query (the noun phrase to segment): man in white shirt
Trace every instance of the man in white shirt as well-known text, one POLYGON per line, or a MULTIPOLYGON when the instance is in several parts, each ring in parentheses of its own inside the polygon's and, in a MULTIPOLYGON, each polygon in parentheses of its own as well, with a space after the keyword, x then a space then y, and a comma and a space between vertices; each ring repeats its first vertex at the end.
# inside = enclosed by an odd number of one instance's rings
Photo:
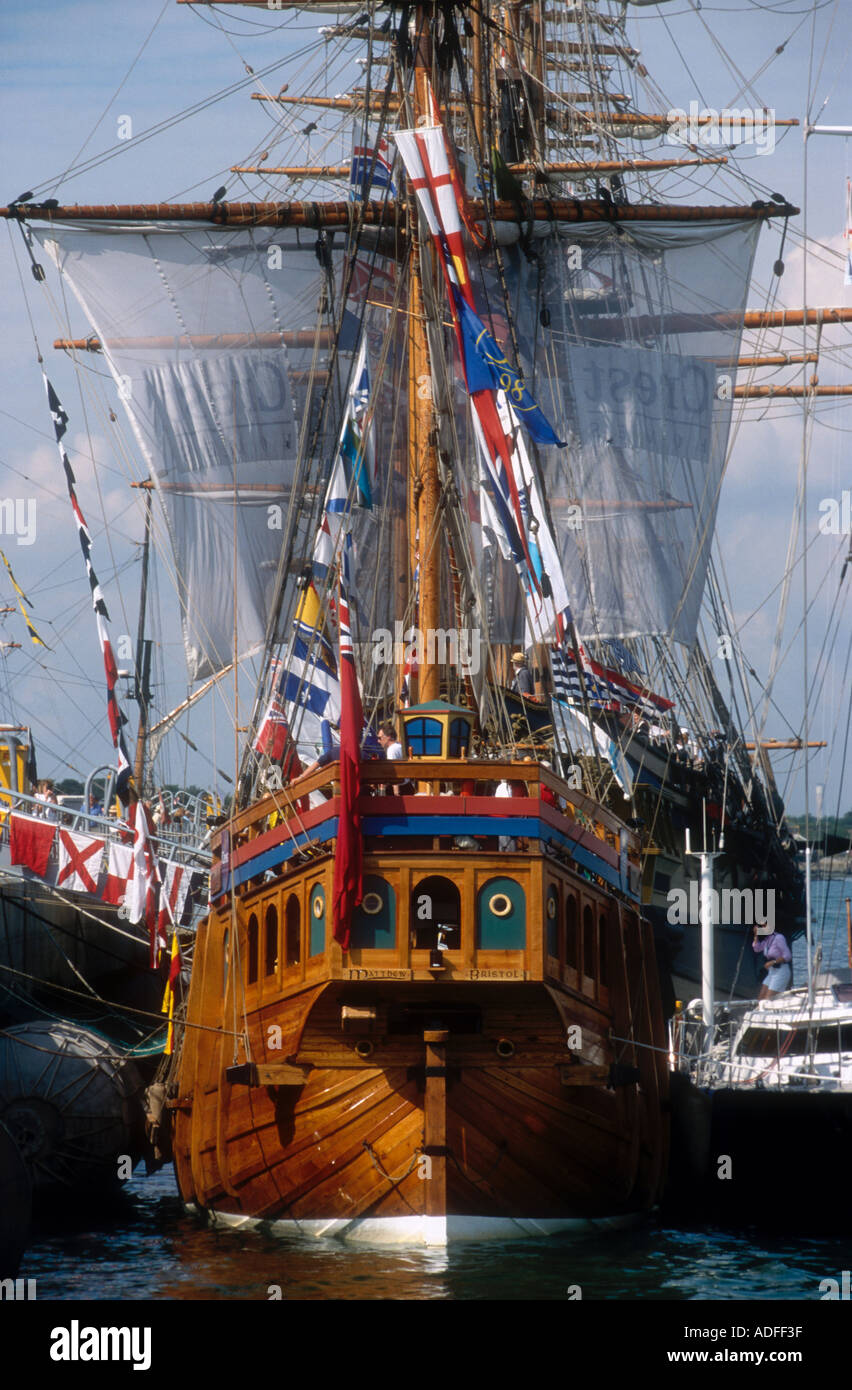
POLYGON ((380 724, 377 736, 388 760, 402 760, 404 756, 402 745, 398 740, 394 726, 389 720, 380 724))

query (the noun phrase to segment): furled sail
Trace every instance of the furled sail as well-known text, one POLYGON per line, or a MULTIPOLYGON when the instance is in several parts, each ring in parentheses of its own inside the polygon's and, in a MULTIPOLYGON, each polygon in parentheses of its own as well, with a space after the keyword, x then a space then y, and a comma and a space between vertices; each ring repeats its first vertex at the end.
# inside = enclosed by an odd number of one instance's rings
MULTIPOLYGON (((740 326, 759 222, 716 222, 696 224, 603 224, 537 228, 526 244, 503 250, 520 350, 542 406, 569 448, 541 448, 540 458, 568 593, 579 633, 590 639, 658 635, 690 645, 694 640, 705 582, 728 439, 740 326)), ((497 287, 485 267, 482 292, 499 304, 497 287)))
POLYGON ((164 506, 176 561, 188 670, 191 681, 215 673, 233 660, 235 619, 238 657, 246 656, 263 644, 293 483, 298 446, 298 422, 311 407, 307 387, 312 359, 327 340, 315 327, 324 274, 315 252, 316 236, 270 229, 156 226, 137 228, 102 223, 92 228, 54 226, 38 234, 69 282, 101 344, 164 506))

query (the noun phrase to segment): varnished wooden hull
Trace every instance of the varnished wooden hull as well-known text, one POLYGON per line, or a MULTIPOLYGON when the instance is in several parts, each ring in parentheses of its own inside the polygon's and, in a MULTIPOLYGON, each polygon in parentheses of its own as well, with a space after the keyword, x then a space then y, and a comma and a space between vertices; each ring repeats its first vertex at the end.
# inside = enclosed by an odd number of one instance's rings
MULTIPOLYGON (((531 800, 471 802, 464 825, 486 832, 472 849, 434 838, 460 803, 422 796, 390 803, 392 818, 368 844, 364 865, 365 900, 346 951, 334 940, 325 905, 331 900, 332 860, 324 855, 266 876, 277 835, 285 853, 290 844, 255 812, 235 852, 216 907, 198 933, 173 1111, 174 1158, 184 1200, 226 1222, 258 1221, 317 1234, 438 1244, 453 1238, 538 1234, 633 1217, 651 1209, 662 1194, 668 1145, 666 1052, 651 929, 640 917, 627 889, 609 888, 602 875, 628 886, 628 865, 607 822, 592 830, 531 800), (449 914, 451 949, 427 949, 421 936, 449 914), (600 876, 578 872, 574 859, 596 854, 600 876), (508 828, 518 837, 515 849, 498 848, 499 834, 508 828), (488 824, 474 823, 471 807, 488 809, 488 824)), ((363 810, 381 813, 384 803, 376 797, 363 810)))
POLYGON ((357 1239, 441 1243, 451 1238, 528 1236, 618 1219, 650 1209, 660 1196, 665 1160, 663 1101, 667 1080, 661 1054, 630 1048, 614 1087, 606 1085, 616 1054, 607 1037, 615 1017, 544 983, 439 985, 429 990, 383 984, 333 982, 258 1012, 251 1022, 253 1053, 271 1068, 279 1067, 283 1049, 268 1049, 271 1028, 281 1027, 292 1063, 309 1068, 303 1085, 266 1085, 227 1080, 232 1041, 213 1032, 192 1030, 186 1042, 182 1074, 194 1078, 177 1111, 175 1156, 180 1188, 187 1200, 233 1223, 245 1218, 287 1223, 309 1233, 357 1239), (482 1032, 450 1034, 444 1046, 445 1095, 431 1098, 427 1046, 421 1036, 387 1036, 388 1019, 399 1006, 446 1020, 445 1004, 456 1020, 469 1008, 482 1032), (358 1039, 340 1035, 341 1009, 373 1004, 378 1040, 373 1055, 362 1060, 353 1051, 358 1039), (582 1062, 566 1046, 566 1026, 583 1033, 582 1062))

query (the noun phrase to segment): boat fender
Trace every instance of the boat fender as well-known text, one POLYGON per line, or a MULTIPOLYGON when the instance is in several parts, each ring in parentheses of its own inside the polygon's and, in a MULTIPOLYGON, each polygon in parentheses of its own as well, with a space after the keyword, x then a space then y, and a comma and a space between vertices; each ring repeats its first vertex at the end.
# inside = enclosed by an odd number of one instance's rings
POLYGON ((149 1173, 155 1171, 171 1159, 172 1151, 169 1113, 166 1109, 166 1086, 162 1083, 152 1083, 144 1093, 145 1108, 146 1168, 149 1173))

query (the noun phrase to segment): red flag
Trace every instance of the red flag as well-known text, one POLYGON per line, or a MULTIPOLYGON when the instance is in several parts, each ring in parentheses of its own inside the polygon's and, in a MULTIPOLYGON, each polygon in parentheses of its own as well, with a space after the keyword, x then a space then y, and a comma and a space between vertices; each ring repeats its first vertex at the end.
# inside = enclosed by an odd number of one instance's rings
POLYGON ((346 951, 349 947, 352 913, 362 899, 362 844, 357 802, 360 791, 360 747, 363 724, 363 714, 349 626, 349 604, 341 581, 339 604, 339 671, 341 710, 340 721, 340 805, 336 851, 334 861, 333 896, 333 936, 346 951))
POLYGON ((282 773, 285 780, 290 781, 301 773, 302 767, 296 748, 292 741, 281 691, 280 662, 275 662, 273 666, 273 677, 276 683, 264 715, 253 749, 260 755, 265 755, 274 763, 281 763, 283 758, 282 773), (290 751, 285 758, 288 747, 290 751))
POLYGON ((39 876, 44 877, 47 871, 50 853, 57 829, 56 824, 39 819, 12 814, 10 841, 12 864, 20 864, 30 869, 39 876))

